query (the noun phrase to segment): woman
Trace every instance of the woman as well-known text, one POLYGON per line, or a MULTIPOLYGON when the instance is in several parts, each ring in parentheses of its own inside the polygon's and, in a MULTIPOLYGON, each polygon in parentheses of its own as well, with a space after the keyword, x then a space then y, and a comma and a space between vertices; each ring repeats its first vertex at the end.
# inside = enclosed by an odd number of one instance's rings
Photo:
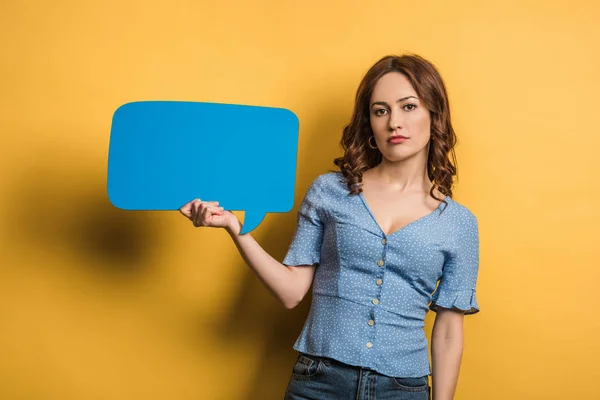
POLYGON ((467 208, 452 199, 452 184, 456 169, 447 154, 453 154, 456 138, 451 123, 448 99, 443 81, 433 64, 417 55, 406 54, 401 56, 386 56, 369 69, 358 88, 352 118, 344 130, 341 142, 345 155, 334 160, 340 171, 319 175, 310 186, 299 209, 297 229, 285 259, 280 263, 264 251, 249 234, 240 235, 241 224, 237 218, 214 202, 195 200, 183 206, 180 211, 198 226, 225 227, 232 237, 244 259, 271 292, 288 308, 296 307, 313 284, 311 311, 293 348, 299 352, 286 392, 286 399, 429 399, 453 399, 462 356, 463 316, 479 312, 475 293, 479 262, 478 220, 467 208), (432 334, 431 367, 423 321, 429 309, 436 313, 432 334), (432 394, 428 378, 432 374, 432 394))

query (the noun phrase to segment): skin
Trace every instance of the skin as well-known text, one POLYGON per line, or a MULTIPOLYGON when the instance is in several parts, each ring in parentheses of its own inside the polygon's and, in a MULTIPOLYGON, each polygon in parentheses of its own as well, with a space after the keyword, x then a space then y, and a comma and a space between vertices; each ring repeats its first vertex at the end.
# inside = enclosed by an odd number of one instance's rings
MULTIPOLYGON (((370 121, 376 144, 383 157, 381 164, 363 173, 363 194, 380 226, 387 234, 397 231, 408 224, 434 211, 440 203, 429 195, 432 185, 427 176, 426 168, 431 136, 430 130, 431 123, 429 110, 422 103, 406 76, 396 72, 391 72, 380 78, 373 91, 370 101, 370 121), (400 144, 388 143, 388 137, 402 135, 409 138, 400 144)), ((438 308, 432 332, 432 396, 434 400, 448 400, 453 399, 457 383, 463 348, 463 322, 464 314, 460 311, 438 308)), ((442 194, 436 191, 437 198, 445 198, 442 194)))
MULTIPOLYGON (((363 194, 384 232, 389 234, 434 211, 440 205, 438 201, 429 196, 429 191, 432 185, 427 176, 426 169, 430 137, 430 114, 428 109, 420 102, 416 93, 409 81, 400 73, 392 72, 381 77, 373 91, 370 102, 370 121, 376 144, 383 156, 381 163, 363 174, 363 194), (401 134, 409 139, 399 144, 388 143, 389 137, 401 134)), ((438 192, 440 198, 444 197, 438 192)))
MULTIPOLYGON (((370 121, 377 146, 383 155, 381 164, 363 173, 363 194, 382 230, 389 234, 434 211, 440 203, 428 194, 432 184, 427 178, 426 167, 430 136, 430 112, 420 101, 412 85, 402 74, 393 72, 382 76, 374 88, 370 103, 370 121), (399 134, 410 138, 400 144, 387 143, 388 137, 399 134)), ((214 227, 226 229, 246 263, 257 275, 270 292, 287 308, 294 308, 300 303, 310 288, 315 272, 315 265, 285 266, 268 254, 254 239, 249 232, 240 236, 242 224, 234 214, 218 206, 218 202, 196 199, 181 207, 180 212, 194 223, 194 227, 214 227)), ((440 308, 436 315, 432 333, 432 390, 433 400, 453 400, 461 361, 463 344, 463 312, 440 308)), ((435 192, 438 198, 444 197, 441 193, 435 192)))

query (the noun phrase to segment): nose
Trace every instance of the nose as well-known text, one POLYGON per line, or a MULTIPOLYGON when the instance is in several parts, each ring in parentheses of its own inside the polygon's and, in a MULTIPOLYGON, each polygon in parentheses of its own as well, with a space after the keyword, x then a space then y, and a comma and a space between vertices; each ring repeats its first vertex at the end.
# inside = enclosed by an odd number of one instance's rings
POLYGON ((389 123, 389 129, 392 131, 401 127, 401 119, 398 111, 394 112, 393 110, 390 114, 389 123))

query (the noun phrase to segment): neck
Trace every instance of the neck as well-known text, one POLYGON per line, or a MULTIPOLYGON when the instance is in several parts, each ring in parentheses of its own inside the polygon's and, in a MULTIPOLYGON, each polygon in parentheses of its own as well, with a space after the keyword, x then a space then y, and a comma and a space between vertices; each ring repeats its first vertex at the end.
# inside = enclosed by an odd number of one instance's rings
POLYGON ((393 189, 402 192, 429 192, 432 186, 427 175, 427 156, 428 152, 426 147, 423 151, 410 158, 401 161, 393 162, 383 158, 381 163, 372 169, 369 174, 372 179, 382 183, 388 185, 393 189))

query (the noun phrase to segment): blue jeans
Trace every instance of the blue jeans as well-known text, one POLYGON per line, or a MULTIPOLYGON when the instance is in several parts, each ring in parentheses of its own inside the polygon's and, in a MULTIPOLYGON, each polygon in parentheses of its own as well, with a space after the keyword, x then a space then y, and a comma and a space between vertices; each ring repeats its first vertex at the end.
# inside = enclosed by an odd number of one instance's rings
POLYGON ((390 400, 394 399, 403 400, 430 400, 431 390, 429 384, 428 376, 418 377, 389 377, 369 369, 348 365, 332 359, 299 353, 288 384, 284 400, 390 400))

